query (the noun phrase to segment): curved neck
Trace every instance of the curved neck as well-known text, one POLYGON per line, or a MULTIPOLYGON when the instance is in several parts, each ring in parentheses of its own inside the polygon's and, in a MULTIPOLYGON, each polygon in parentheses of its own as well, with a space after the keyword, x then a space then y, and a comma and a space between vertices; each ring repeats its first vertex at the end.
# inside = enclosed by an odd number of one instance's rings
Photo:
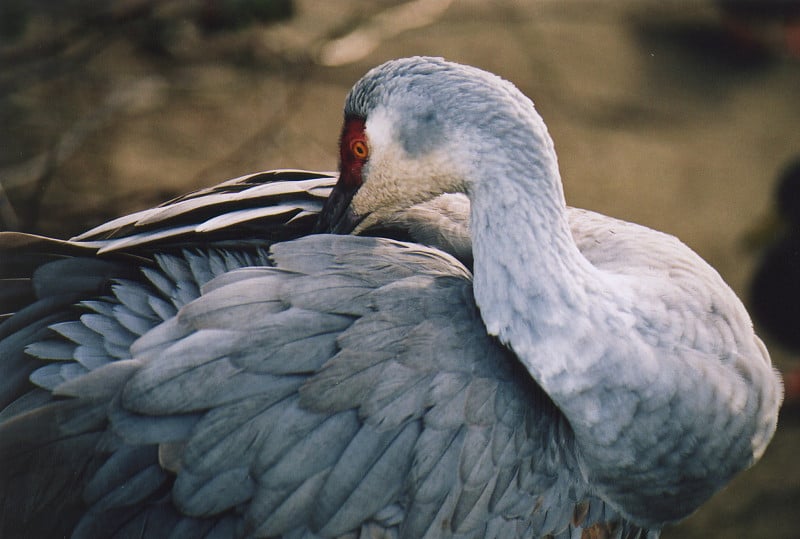
MULTIPOLYGON (((576 319, 593 319, 596 311, 602 310, 606 316, 615 308, 603 273, 590 264, 579 251, 573 239, 566 214, 566 208, 557 162, 550 138, 546 131, 535 133, 540 143, 509 147, 508 155, 498 154, 496 159, 482 161, 481 177, 473 182, 471 190, 471 227, 475 264, 474 274, 476 299, 489 332, 511 346, 524 362, 528 351, 536 347, 539 354, 543 338, 551 342, 562 336, 569 342, 574 342, 576 319)), ((603 330, 594 326, 594 332, 603 330)))
MULTIPOLYGON (((679 335, 656 335, 642 313, 662 319, 681 312, 681 306, 665 305, 660 294, 671 290, 669 280, 653 286, 653 282, 605 272, 591 265, 577 248, 570 229, 554 151, 547 132, 533 124, 534 130, 515 130, 499 151, 482 157, 470 182, 471 224, 474 258, 474 295, 488 332, 510 347, 533 378, 559 408, 573 430, 582 473, 602 497, 640 525, 656 526, 685 516, 752 461, 759 431, 774 429, 774 421, 761 410, 759 391, 752 391, 752 380, 771 380, 770 369, 762 359, 741 360, 736 349, 704 352, 679 335), (690 450, 674 453, 674 443, 685 443, 690 450), (734 425, 723 432, 708 425, 734 425), (729 457, 718 459, 720 451, 729 457)), ((699 311, 697 324, 706 324, 699 311)))

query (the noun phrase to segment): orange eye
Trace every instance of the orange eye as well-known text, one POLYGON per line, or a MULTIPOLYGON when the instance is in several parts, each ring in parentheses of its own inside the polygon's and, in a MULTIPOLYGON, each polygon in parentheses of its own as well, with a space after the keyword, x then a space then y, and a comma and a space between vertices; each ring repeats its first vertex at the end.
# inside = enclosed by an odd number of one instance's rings
POLYGON ((351 142, 350 148, 354 156, 360 159, 366 159, 369 154, 369 150, 367 145, 365 141, 361 140, 355 140, 351 142))

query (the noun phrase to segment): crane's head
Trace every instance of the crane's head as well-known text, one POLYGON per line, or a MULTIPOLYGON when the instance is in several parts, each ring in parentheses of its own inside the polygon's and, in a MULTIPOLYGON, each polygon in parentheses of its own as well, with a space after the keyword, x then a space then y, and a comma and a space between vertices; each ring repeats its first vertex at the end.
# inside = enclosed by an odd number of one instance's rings
POLYGON ((389 218, 395 213, 443 194, 460 192, 469 193, 481 164, 509 156, 502 149, 507 140, 522 137, 530 143, 529 130, 524 128, 532 117, 538 120, 537 128, 546 131, 531 102, 510 83, 479 69, 449 62, 439 58, 416 57, 390 61, 373 69, 354 85, 346 99, 340 145, 340 177, 321 214, 317 229, 324 232, 358 233, 389 218))

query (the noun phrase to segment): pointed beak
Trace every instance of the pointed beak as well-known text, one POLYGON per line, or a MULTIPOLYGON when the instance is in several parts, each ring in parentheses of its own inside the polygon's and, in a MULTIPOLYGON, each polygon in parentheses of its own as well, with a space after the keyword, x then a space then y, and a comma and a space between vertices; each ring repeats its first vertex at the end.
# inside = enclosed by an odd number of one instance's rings
POLYGON ((314 231, 315 233, 323 233, 347 234, 353 231, 363 218, 357 215, 350 206, 351 201, 359 187, 352 187, 354 182, 350 182, 343 176, 341 176, 325 203, 320 213, 314 231))

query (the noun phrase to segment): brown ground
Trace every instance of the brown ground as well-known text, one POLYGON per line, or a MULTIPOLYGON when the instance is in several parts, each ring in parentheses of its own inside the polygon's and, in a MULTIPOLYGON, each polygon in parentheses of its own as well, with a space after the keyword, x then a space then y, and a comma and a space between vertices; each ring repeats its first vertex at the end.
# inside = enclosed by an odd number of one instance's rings
MULTIPOLYGON (((145 24, 137 16, 113 17, 86 30, 67 16, 30 18, 25 35, 0 47, 0 136, 0 179, 15 213, 0 204, 0 223, 64 238, 114 216, 148 206, 173 195, 251 171, 281 167, 334 169, 342 100, 349 86, 368 68, 390 57, 429 53, 482 67, 512 80, 535 101, 556 140, 568 202, 676 234, 710 261, 737 290, 744 292, 756 255, 744 247, 743 238, 769 209, 774 177, 787 160, 800 152, 800 60, 738 53, 721 32, 719 12, 708 2, 505 0, 419 0, 406 4, 395 1, 297 0, 295 15, 287 21, 206 35, 186 18, 194 4, 189 0, 162 2, 145 24)), ((794 538, 800 536, 800 468, 794 460, 800 446, 800 422, 786 414, 762 463, 740 477, 689 520, 664 534, 667 538, 749 537, 794 538)), ((798 364, 776 346, 769 346, 780 368, 798 364)), ((147 0, 117 0, 122 11, 147 0)))

